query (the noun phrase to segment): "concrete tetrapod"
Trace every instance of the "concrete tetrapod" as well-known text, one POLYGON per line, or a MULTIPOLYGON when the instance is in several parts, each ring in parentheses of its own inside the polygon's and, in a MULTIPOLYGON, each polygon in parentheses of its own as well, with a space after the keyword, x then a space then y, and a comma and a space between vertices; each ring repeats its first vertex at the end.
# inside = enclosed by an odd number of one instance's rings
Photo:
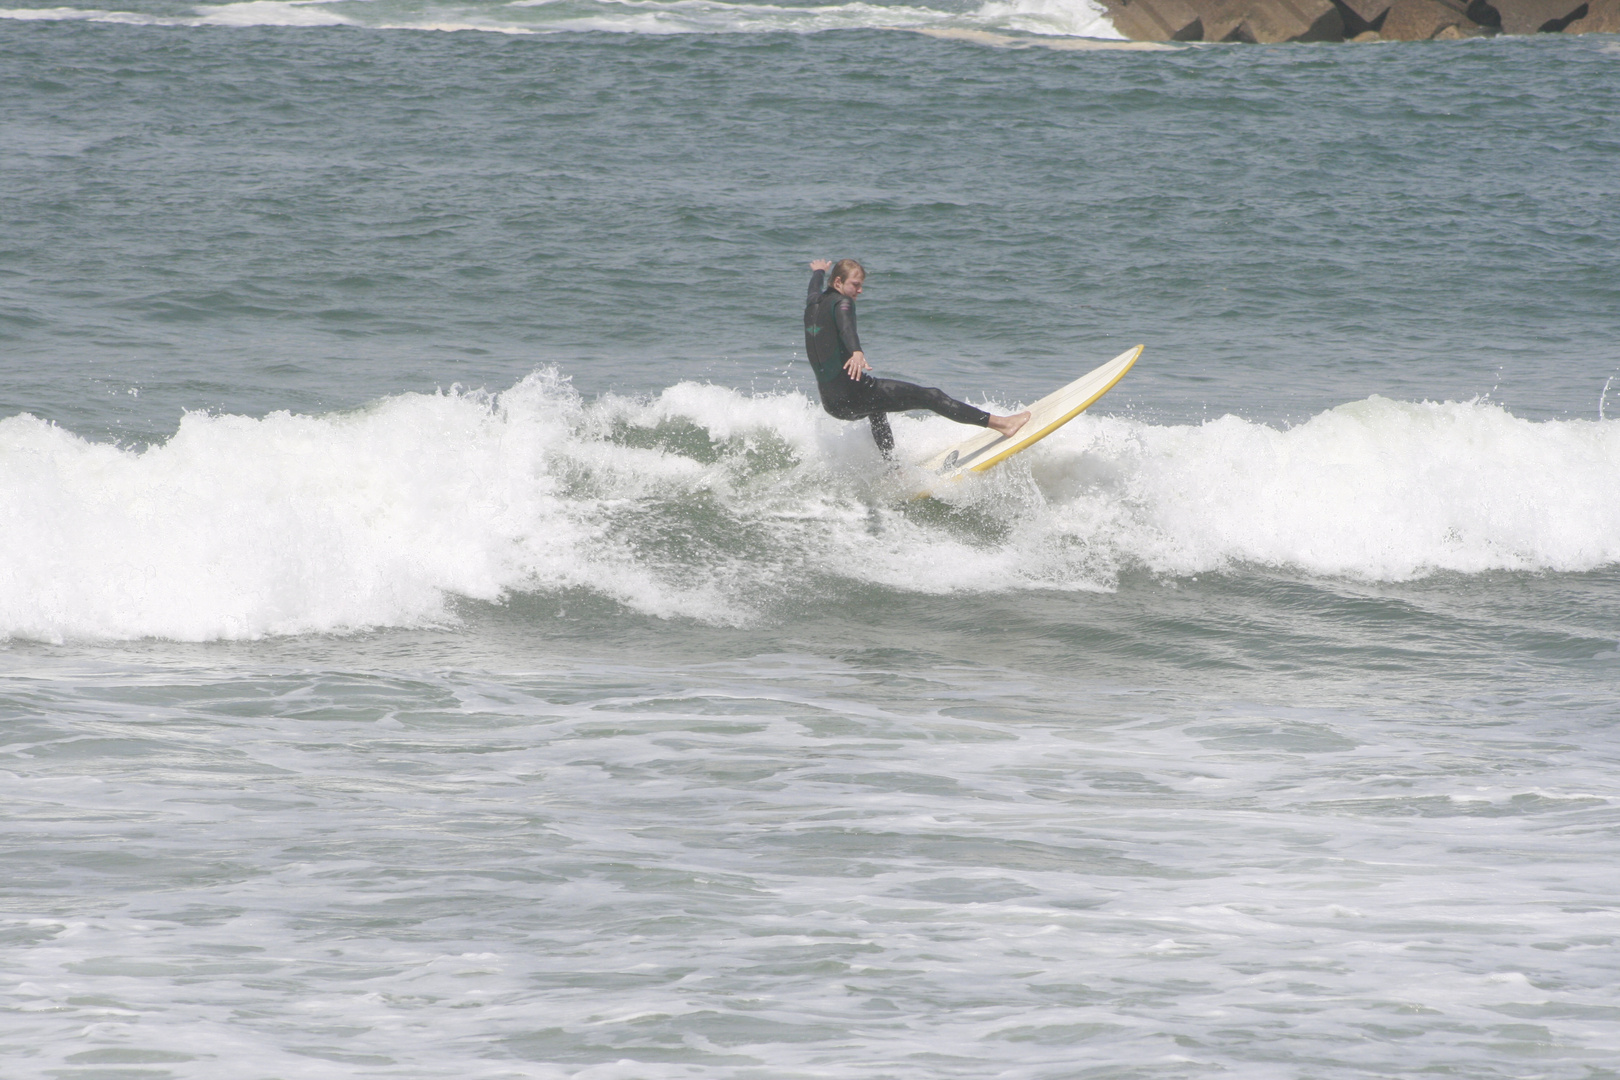
POLYGON ((1620 33, 1620 0, 1102 0, 1116 29, 1130 40, 1156 42, 1228 42, 1269 43, 1356 40, 1405 41, 1475 37, 1498 33, 1531 34, 1542 32, 1588 33, 1620 33))
POLYGON ((1490 5, 1499 13, 1501 30, 1505 34, 1526 35, 1541 32, 1562 32, 1588 5, 1587 0, 1489 0, 1490 5))
POLYGON ((1571 34, 1592 33, 1607 33, 1620 34, 1620 0, 1591 0, 1588 6, 1588 12, 1565 27, 1563 32, 1571 34))
POLYGON ((1442 0, 1394 0, 1378 33, 1386 40, 1429 40, 1452 28, 1456 28, 1460 33, 1447 36, 1468 36, 1486 32, 1470 19, 1461 5, 1442 0))
POLYGON ((1344 36, 1344 24, 1338 8, 1329 0, 1225 0, 1204 16, 1205 41, 1235 41, 1266 44, 1285 42, 1342 41, 1344 36))
POLYGON ((1111 22, 1117 30, 1131 40, 1144 41, 1203 41, 1204 30, 1200 14, 1188 0, 1104 0, 1111 22))
POLYGON ((1381 27, 1393 0, 1333 0, 1339 9, 1344 25, 1344 32, 1347 39, 1369 31, 1378 31, 1381 27))

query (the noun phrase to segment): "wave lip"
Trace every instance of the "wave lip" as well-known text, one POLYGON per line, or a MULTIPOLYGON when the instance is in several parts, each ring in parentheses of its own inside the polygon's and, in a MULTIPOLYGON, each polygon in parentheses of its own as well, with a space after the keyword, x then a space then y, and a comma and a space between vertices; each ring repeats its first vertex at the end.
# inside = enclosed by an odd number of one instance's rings
MULTIPOLYGON (((1008 590, 1108 590, 1132 567, 1170 576, 1256 568, 1385 582, 1439 572, 1582 571, 1620 564, 1620 421, 1525 421, 1488 402, 1404 403, 1375 397, 1334 408, 1288 430, 1231 417, 1170 427, 1087 413, 1025 454, 917 504, 905 473, 887 473, 863 425, 834 422, 801 393, 756 396, 685 382, 647 400, 608 396, 587 405, 555 371, 542 371, 501 393, 401 394, 354 413, 324 416, 187 414, 169 441, 138 451, 87 441, 26 413, 0 421, 0 636, 41 640, 162 638, 212 640, 452 622, 455 597, 496 602, 517 593, 584 589, 646 615, 737 625, 872 591, 963 596, 1008 590)), ((918 461, 960 437, 961 427, 933 416, 895 418, 899 444, 918 461)))

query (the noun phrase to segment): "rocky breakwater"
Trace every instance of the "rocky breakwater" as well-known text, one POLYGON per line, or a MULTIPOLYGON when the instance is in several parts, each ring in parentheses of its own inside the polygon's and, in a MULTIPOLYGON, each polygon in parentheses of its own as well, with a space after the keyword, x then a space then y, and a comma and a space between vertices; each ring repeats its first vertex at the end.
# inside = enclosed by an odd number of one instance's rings
POLYGON ((1451 39, 1502 34, 1571 33, 1620 33, 1620 0, 1102 0, 1116 29, 1131 40, 1146 41, 1279 43, 1284 42, 1411 40, 1451 39))

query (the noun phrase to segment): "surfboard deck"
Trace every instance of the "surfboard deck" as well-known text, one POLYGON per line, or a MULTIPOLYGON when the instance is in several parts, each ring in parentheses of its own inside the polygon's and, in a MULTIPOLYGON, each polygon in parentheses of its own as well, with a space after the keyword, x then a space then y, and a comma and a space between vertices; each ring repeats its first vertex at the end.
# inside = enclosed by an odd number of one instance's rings
POLYGON ((916 497, 928 496, 941 483, 959 479, 970 472, 981 472, 1033 445, 1060 428, 1097 401, 1122 379, 1143 352, 1145 345, 1137 345, 1043 398, 1030 407, 1031 419, 1011 438, 988 429, 942 451, 918 466, 931 481, 916 497))

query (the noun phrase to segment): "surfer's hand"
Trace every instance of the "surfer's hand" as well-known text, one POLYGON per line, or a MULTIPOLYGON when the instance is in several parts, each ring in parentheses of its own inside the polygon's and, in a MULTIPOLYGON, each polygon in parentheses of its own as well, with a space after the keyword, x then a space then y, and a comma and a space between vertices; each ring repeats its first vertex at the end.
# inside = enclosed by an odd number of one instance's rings
POLYGON ((829 271, 833 265, 830 260, 820 259, 810 261, 809 267, 813 271, 829 271))
POLYGON ((863 352, 857 351, 844 363, 844 368, 851 379, 858 381, 864 373, 869 372, 871 369, 864 356, 863 352))

